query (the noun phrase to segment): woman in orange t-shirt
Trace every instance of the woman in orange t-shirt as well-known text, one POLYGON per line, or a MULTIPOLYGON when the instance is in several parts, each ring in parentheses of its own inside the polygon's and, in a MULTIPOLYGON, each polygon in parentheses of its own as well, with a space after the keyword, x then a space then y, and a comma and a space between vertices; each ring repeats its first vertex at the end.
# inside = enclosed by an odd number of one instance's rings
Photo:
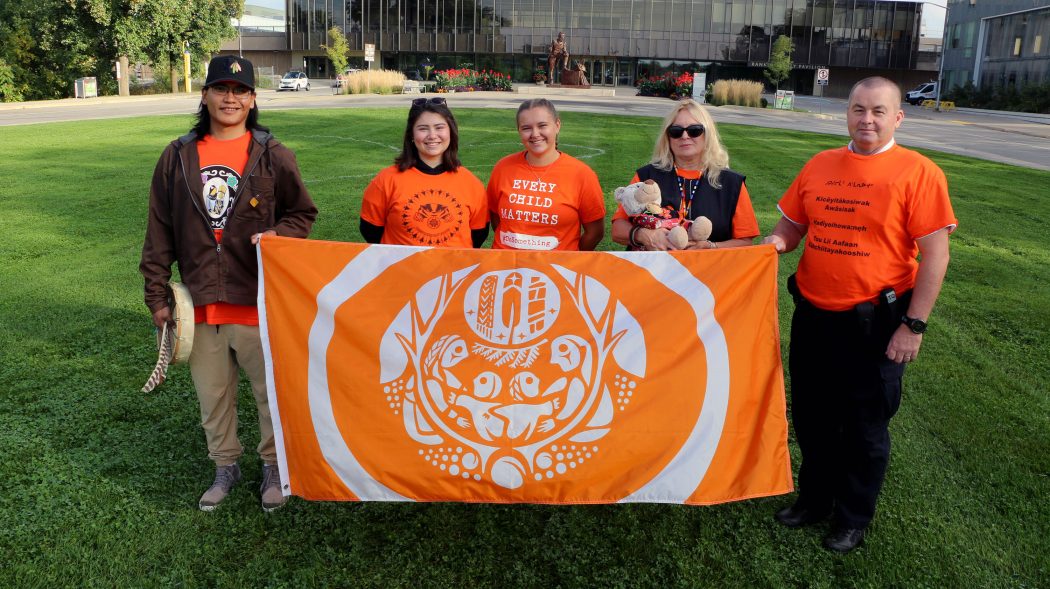
MULTIPOLYGON (((712 221, 712 234, 708 240, 689 243, 686 249, 709 249, 751 245, 759 230, 744 176, 728 169, 729 157, 720 141, 716 126, 706 109, 691 99, 684 99, 665 117, 650 163, 638 170, 631 183, 653 179, 659 186, 662 196, 661 206, 683 221, 705 216, 712 221)), ((665 251, 678 248, 667 239, 669 228, 648 229, 633 224, 623 208, 619 207, 612 221, 612 240, 631 249, 665 251)))
POLYGON ((441 247, 481 247, 488 235, 488 216, 484 185, 458 160, 458 126, 443 97, 416 99, 412 101, 404 135, 403 148, 392 166, 382 170, 365 189, 360 217, 360 232, 368 243, 441 247))
POLYGON ((557 149, 557 138, 562 124, 553 105, 548 99, 530 99, 521 104, 517 113, 517 128, 525 150, 502 158, 494 168, 487 187, 488 204, 495 233, 493 249, 565 250, 574 251, 593 251, 604 235, 605 206, 603 193, 596 174, 583 162, 557 149))

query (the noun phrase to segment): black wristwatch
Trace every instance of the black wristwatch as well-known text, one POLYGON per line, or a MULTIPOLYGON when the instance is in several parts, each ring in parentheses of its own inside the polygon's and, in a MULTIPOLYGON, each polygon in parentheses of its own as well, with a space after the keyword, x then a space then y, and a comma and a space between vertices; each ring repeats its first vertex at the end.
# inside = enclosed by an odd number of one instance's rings
POLYGON ((901 318, 902 323, 908 326, 911 331, 916 334, 924 334, 926 331, 928 326, 925 321, 915 318, 908 317, 907 315, 903 315, 901 318))

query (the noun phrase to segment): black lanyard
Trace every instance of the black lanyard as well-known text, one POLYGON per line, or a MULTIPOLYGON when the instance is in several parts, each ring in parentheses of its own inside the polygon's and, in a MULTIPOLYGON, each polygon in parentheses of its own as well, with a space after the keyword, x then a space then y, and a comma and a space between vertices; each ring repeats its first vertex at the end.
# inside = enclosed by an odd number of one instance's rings
POLYGON ((686 220, 691 212, 691 206, 701 182, 701 178, 690 180, 690 187, 687 192, 683 179, 679 174, 676 165, 674 170, 680 191, 681 197, 680 206, 678 211, 680 220, 686 220))

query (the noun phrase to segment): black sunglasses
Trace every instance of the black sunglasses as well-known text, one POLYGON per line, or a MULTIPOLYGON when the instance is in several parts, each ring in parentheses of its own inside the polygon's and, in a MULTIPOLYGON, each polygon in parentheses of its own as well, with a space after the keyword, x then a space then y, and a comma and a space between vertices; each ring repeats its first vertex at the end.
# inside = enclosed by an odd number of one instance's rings
POLYGON ((442 97, 435 97, 431 98, 421 98, 413 99, 411 103, 413 107, 423 107, 429 105, 438 105, 438 106, 446 104, 446 99, 442 97))
POLYGON ((678 139, 682 137, 684 133, 687 133, 690 138, 697 138, 705 133, 705 127, 701 124, 695 124, 684 127, 677 125, 673 125, 667 128, 667 135, 673 139, 678 139))

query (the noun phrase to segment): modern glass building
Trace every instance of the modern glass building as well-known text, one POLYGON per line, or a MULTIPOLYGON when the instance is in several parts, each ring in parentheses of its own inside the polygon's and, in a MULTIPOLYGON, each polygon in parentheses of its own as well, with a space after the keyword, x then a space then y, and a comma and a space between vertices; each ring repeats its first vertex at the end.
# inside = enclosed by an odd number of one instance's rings
MULTIPOLYGON (((787 35, 794 43, 794 77, 781 86, 804 92, 812 91, 817 68, 831 68, 831 94, 868 75, 882 74, 908 86, 932 77, 917 60, 922 2, 878 0, 286 0, 286 30, 271 32, 270 37, 283 37, 286 45, 277 55, 258 55, 264 62, 286 56, 288 66, 305 67, 312 77, 333 77, 321 46, 326 43, 326 31, 335 26, 346 36, 353 51, 351 62, 360 67, 365 44, 375 45, 378 66, 415 74, 425 61, 441 68, 468 65, 511 73, 516 80, 528 80, 535 66, 545 62, 551 40, 561 31, 565 32, 572 60, 584 64, 593 85, 631 85, 640 76, 682 71, 708 71, 708 81, 728 77, 761 79, 775 39, 787 35)), ((241 29, 241 51, 251 59, 256 42, 267 35, 241 29)), ((246 0, 246 14, 257 5, 271 10, 276 7, 268 0, 246 0)), ((276 50, 259 46, 259 52, 276 50)))
POLYGON ((1010 86, 1021 87, 1028 84, 1050 82, 1050 0, 954 0, 949 3, 948 23, 945 38, 943 78, 946 90, 972 82, 975 86, 988 88, 1010 86))

